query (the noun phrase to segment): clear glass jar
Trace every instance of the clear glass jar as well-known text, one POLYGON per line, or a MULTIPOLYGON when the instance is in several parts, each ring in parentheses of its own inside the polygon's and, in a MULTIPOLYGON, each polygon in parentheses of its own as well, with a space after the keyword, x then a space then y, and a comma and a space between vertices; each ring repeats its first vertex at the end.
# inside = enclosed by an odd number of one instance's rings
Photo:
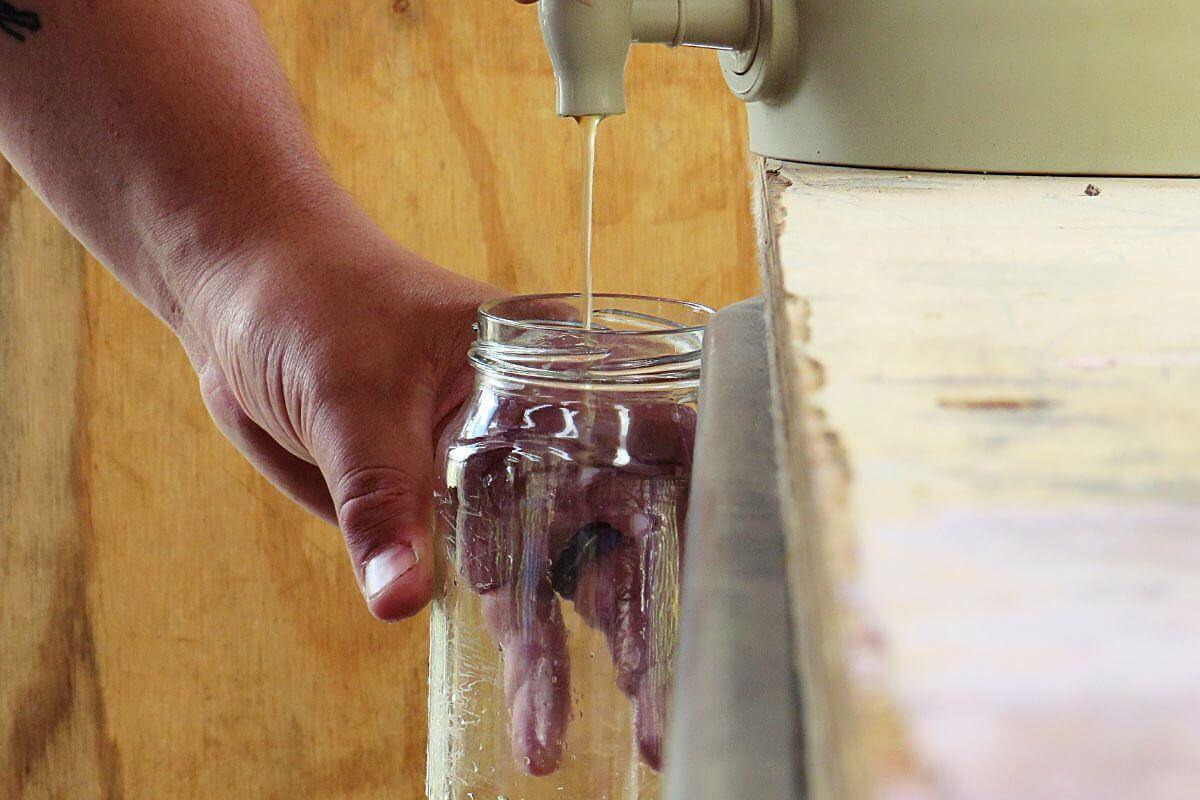
POLYGON ((442 437, 436 500, 439 587, 431 624, 430 735, 427 789, 430 800, 654 800, 657 796, 678 622, 679 574, 693 448, 702 335, 712 310, 692 303, 621 295, 597 295, 593 328, 581 327, 577 295, 538 295, 502 300, 480 308, 477 341, 469 357, 477 373, 474 392, 442 437))

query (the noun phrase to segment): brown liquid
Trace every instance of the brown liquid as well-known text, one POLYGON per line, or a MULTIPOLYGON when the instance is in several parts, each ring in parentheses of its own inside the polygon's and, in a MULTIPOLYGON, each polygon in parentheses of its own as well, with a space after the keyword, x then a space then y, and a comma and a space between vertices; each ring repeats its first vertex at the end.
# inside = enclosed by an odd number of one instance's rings
POLYGON ((594 309, 592 269, 591 263, 595 166, 595 145, 598 128, 603 116, 597 115, 590 115, 575 118, 580 127, 581 155, 581 221, 580 254, 582 275, 581 298, 581 314, 585 329, 592 329, 594 309))

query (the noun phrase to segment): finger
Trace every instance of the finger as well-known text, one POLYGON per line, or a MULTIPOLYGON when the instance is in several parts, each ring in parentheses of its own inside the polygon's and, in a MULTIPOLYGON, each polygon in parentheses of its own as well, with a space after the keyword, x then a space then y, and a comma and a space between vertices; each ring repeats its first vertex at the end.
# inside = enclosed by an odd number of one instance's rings
POLYGON ((606 638, 614 668, 617 685, 626 696, 634 697, 650 664, 649 641, 649 622, 643 600, 643 573, 638 562, 641 557, 639 545, 630 537, 622 535, 621 539, 608 557, 600 558, 581 568, 573 598, 576 610, 587 625, 602 632, 606 638))
POLYGON ((642 759, 648 766, 658 772, 662 769, 664 746, 664 734, 667 718, 667 705, 670 688, 670 677, 665 669, 652 668, 643 675, 633 702, 635 725, 635 734, 642 759))
POLYGON ((510 583, 522 556, 522 538, 518 529, 519 517, 518 508, 522 479, 519 459, 511 446, 501 445, 472 453, 450 479, 450 490, 455 501, 455 532, 459 572, 474 592, 479 593, 493 590, 510 583))
POLYGON ((690 471, 695 436, 697 416, 695 409, 685 405, 654 403, 631 409, 627 440, 627 447, 631 457, 639 464, 683 468, 690 471))
POLYGON ((674 476, 646 478, 627 474, 611 474, 601 477, 588 493, 593 514, 610 530, 619 532, 617 542, 581 568, 574 604, 584 621, 606 633, 619 688, 633 701, 637 742, 644 761, 656 770, 661 768, 663 741, 677 633, 678 573, 686 489, 686 480, 674 476))
POLYGON ((531 775, 544 776, 557 770, 563 758, 564 740, 570 712, 570 680, 566 630, 558 601, 549 585, 543 582, 531 588, 519 583, 483 594, 480 599, 486 626, 503 653, 505 693, 511 719, 511 748, 518 765, 531 775))
POLYGON ((278 444, 271 436, 248 417, 237 402, 221 374, 212 368, 203 370, 200 377, 201 393, 208 411, 220 430, 237 448, 273 485, 314 514, 331 523, 336 523, 334 508, 325 480, 316 466, 297 457, 278 444))
POLYGON ((621 457, 627 462, 622 471, 645 476, 668 475, 685 475, 690 473, 696 425, 696 412, 692 407, 671 403, 641 403, 637 404, 616 404, 587 407, 575 413, 573 423, 581 438, 593 443, 590 455, 600 462, 616 463, 613 459, 621 457))
MULTIPOLYGON (((579 470, 566 466, 548 471, 541 462, 522 453, 516 445, 503 443, 473 453, 451 472, 450 483, 460 573, 476 593, 489 591, 511 583, 526 574, 541 574, 550 565, 558 563, 558 556, 585 518, 584 504, 569 501, 580 494, 579 470), (558 498, 561 502, 550 502, 548 498, 558 498)), ((545 435, 545 422, 538 419, 536 410, 523 415, 524 422, 538 435, 545 435)))
POLYGON ((434 567, 430 528, 433 456, 433 399, 411 391, 402 401, 395 393, 361 387, 347 397, 337 398, 318 411, 309 447, 326 480, 340 526, 363 593, 373 614, 381 620, 397 620, 416 614, 429 600, 433 591, 434 567))
POLYGON ((605 634, 612 659, 618 688, 631 699, 638 748, 646 764, 656 770, 661 769, 667 703, 675 642, 674 612, 666 600, 671 587, 655 586, 649 568, 658 557, 627 536, 610 558, 595 563, 582 574, 574 607, 585 621, 605 634))

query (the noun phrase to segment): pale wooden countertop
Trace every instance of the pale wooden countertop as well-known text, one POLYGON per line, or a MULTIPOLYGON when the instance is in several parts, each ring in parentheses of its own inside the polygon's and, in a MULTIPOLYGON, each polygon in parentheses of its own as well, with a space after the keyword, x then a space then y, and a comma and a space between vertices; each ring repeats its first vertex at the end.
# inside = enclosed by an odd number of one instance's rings
POLYGON ((968 176, 765 165, 759 201, 766 214, 765 262, 790 464, 792 586, 797 608, 814 798, 1167 800, 1200 796, 1200 181, 968 176))

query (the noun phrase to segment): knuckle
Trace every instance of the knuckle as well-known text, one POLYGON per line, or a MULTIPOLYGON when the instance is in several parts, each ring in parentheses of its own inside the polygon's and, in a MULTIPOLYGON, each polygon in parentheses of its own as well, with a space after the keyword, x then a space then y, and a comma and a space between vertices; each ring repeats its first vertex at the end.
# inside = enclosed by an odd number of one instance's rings
POLYGON ((223 374, 210 363, 201 369, 198 376, 200 393, 202 398, 209 407, 215 411, 224 412, 229 404, 229 391, 223 374))
POLYGON ((215 422, 226 432, 231 430, 240 433, 244 432, 253 426, 240 401, 234 394, 224 377, 217 369, 208 366, 201 372, 199 384, 202 400, 215 422))
POLYGON ((412 512, 415 496, 413 476, 402 469, 390 467, 369 467, 354 469, 347 473, 338 484, 338 520, 351 552, 356 558, 367 555, 382 540, 390 541, 395 535, 399 524, 412 512))

